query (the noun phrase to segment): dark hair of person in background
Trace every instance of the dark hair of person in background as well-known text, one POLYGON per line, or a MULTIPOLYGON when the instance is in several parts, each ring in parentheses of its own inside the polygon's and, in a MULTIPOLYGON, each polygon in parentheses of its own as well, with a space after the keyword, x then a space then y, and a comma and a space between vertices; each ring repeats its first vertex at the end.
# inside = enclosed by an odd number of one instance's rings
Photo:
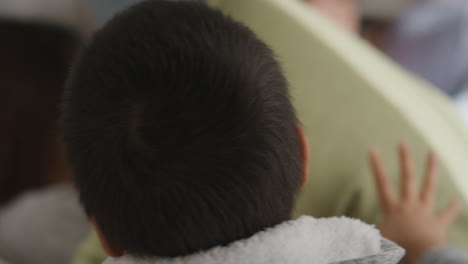
POLYGON ((67 180, 69 176, 66 168, 61 134, 58 128, 61 104, 65 81, 70 70, 70 65, 80 42, 78 36, 70 30, 54 25, 14 21, 6 19, 0 19, 0 157, 0 206, 20 192, 67 180))
POLYGON ((382 48, 385 44, 387 40, 388 36, 388 32, 391 27, 392 22, 382 19, 364 17, 361 21, 361 26, 360 35, 365 39, 378 48, 382 48))
POLYGON ((64 124, 66 149, 84 208, 88 214, 97 224, 102 234, 111 245, 133 255, 172 257, 185 255, 241 239, 290 219, 295 197, 300 188, 303 177, 300 141, 297 130, 297 119, 289 97, 287 82, 271 50, 247 28, 203 4, 186 2, 146 1, 121 13, 95 35, 78 62, 70 82, 65 99, 64 124))

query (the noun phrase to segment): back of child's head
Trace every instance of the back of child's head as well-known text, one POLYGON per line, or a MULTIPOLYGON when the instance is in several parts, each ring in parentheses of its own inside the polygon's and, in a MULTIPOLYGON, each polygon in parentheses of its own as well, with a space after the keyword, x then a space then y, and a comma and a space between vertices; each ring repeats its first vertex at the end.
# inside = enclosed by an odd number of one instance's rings
POLYGON ((295 196, 300 186, 303 174, 300 142, 296 127, 296 117, 289 98, 287 83, 270 49, 247 28, 203 4, 165 1, 145 1, 118 15, 101 30, 97 32, 77 64, 70 82, 65 104, 65 136, 69 157, 84 208, 95 221, 102 233, 113 246, 135 255, 171 257, 185 255, 248 237, 257 232, 289 219, 295 196))

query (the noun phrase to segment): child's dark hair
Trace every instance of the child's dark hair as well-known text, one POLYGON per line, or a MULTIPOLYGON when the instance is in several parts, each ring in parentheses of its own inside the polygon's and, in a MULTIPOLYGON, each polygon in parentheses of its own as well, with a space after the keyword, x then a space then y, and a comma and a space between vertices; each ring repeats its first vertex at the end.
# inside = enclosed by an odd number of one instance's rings
POLYGON ((300 141, 296 128, 297 119, 289 97, 287 83, 271 50, 246 27, 202 4, 186 2, 154 1, 143 2, 121 13, 96 34, 78 62, 70 81, 65 101, 64 125, 67 150, 82 202, 87 213, 95 219, 107 240, 115 247, 134 255, 169 257, 185 255, 248 237, 259 231, 289 219, 296 194, 299 189, 303 174, 300 141))

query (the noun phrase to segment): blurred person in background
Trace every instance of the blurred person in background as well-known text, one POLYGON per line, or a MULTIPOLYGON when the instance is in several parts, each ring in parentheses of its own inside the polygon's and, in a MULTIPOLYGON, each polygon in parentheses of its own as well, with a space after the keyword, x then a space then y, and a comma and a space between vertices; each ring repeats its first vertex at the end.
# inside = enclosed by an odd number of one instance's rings
POLYGON ((305 0, 348 31, 356 32, 360 30, 364 38, 388 55, 403 67, 430 82, 450 96, 455 96, 465 88, 468 71, 468 25, 468 0, 394 0, 390 1, 384 0, 305 0))
POLYGON ((384 0, 306 0, 312 6, 337 23, 347 31, 356 32, 360 31, 363 37, 407 70, 429 82, 445 94, 451 97, 465 120, 468 121, 468 48, 468 0, 394 0, 390 1, 384 0))
POLYGON ((303 0, 308 3, 313 7, 319 10, 323 14, 339 25, 339 26, 348 31, 356 33, 359 32, 359 25, 360 19, 359 10, 357 2, 359 0, 303 0))
POLYGON ((71 182, 71 176, 65 160, 59 121, 61 104, 65 82, 73 60, 83 41, 92 29, 91 15, 86 10, 81 1, 55 0, 1 0, 0 7, 0 120, 2 126, 0 133, 0 256, 12 263, 67 263, 77 245, 88 232, 90 227, 78 204, 76 194, 71 182))
POLYGON ((464 89, 468 75, 468 30, 468 0, 429 0, 419 1, 409 0, 401 1, 363 0, 363 15, 367 25, 363 30, 365 37, 369 37, 376 46, 405 68, 433 84, 449 96, 456 97, 464 89), (370 30, 372 25, 381 24, 380 41, 375 41, 374 34, 377 30, 370 30))
POLYGON ((463 118, 468 122, 468 6, 468 0, 425 0, 421 1, 407 0, 393 1, 371 0, 363 0, 362 7, 364 19, 362 35, 395 61, 406 69, 431 83, 452 98, 463 118))

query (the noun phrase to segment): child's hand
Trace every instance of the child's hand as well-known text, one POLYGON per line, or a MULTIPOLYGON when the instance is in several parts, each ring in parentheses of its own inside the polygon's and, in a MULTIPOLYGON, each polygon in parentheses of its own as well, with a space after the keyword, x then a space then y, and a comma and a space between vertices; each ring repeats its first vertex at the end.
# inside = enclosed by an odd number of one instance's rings
POLYGON ((430 154, 428 158, 423 186, 420 192, 417 191, 415 184, 415 178, 413 166, 408 147, 406 144, 400 144, 399 149, 401 175, 400 194, 396 193, 393 187, 389 182, 381 160, 377 152, 372 149, 369 153, 370 163, 372 168, 378 193, 378 196, 383 215, 383 221, 379 227, 383 236, 397 243, 401 246, 406 249, 407 253, 404 259, 404 263, 413 263, 427 251, 435 247, 446 245, 447 243, 446 237, 448 228, 454 221, 458 215, 459 211, 459 206, 458 202, 454 201, 438 214, 434 213, 434 204, 436 188, 436 172, 437 162, 434 154, 430 154))

